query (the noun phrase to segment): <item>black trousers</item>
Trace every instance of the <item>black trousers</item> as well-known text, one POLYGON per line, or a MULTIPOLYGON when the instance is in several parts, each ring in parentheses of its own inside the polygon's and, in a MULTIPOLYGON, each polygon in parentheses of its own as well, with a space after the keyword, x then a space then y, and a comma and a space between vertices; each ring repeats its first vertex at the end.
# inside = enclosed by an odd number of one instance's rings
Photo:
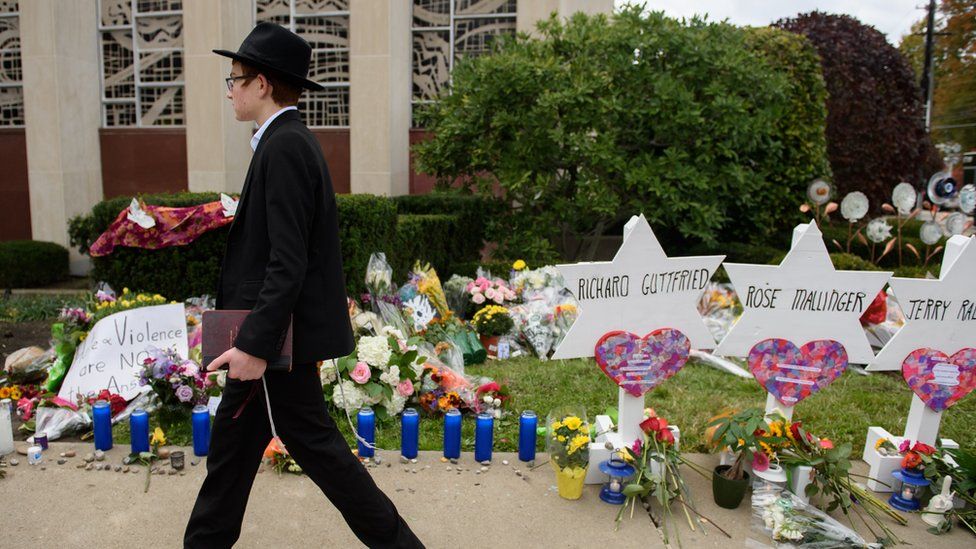
MULTIPOLYGON (((337 509, 355 534, 367 546, 373 548, 418 548, 424 546, 399 515, 392 501, 379 489, 366 469, 352 453, 327 410, 315 365, 295 365, 291 372, 267 372, 266 378, 276 430, 291 455, 337 509)), ((207 475, 202 485, 185 531, 184 548, 209 548, 232 547, 238 539, 249 494, 264 451, 272 437, 261 381, 239 381, 228 378, 214 421, 207 464, 207 475)))

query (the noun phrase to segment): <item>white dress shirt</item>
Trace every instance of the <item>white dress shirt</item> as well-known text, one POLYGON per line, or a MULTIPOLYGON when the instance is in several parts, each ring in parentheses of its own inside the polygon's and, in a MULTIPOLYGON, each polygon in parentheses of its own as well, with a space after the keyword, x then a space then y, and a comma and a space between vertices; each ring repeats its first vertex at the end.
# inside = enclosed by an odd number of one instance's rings
POLYGON ((256 149, 264 132, 271 123, 274 120, 283 113, 290 110, 297 110, 297 106, 288 106, 279 110, 268 118, 260 127, 252 137, 250 141, 250 145, 253 151, 256 149))

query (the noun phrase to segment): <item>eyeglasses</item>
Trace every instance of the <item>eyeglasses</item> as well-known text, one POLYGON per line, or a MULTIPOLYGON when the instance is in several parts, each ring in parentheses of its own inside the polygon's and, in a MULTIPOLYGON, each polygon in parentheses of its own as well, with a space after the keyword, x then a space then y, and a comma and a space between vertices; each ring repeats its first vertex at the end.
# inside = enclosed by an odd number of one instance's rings
POLYGON ((234 81, 240 79, 246 79, 253 78, 257 76, 256 74, 246 74, 244 75, 227 77, 225 80, 227 87, 228 91, 232 91, 234 85, 234 81))

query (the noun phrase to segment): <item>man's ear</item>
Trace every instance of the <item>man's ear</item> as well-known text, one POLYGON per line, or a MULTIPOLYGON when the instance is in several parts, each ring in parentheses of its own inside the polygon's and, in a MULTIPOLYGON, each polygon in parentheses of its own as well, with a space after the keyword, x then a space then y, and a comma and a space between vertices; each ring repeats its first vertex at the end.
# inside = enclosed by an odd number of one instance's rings
POLYGON ((261 98, 267 97, 271 97, 272 93, 272 86, 269 80, 265 76, 263 73, 259 73, 255 81, 260 83, 260 92, 261 98))

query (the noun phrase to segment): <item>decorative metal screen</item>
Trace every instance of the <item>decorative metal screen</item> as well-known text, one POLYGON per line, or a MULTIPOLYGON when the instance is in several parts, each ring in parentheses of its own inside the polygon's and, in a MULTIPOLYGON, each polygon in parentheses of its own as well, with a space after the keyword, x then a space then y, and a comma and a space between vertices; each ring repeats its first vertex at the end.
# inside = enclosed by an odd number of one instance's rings
POLYGON ((24 106, 22 82, 22 69, 19 36, 19 18, 18 1, 0 1, 0 127, 22 127, 24 123, 24 106))
POLYGON ((324 86, 324 91, 304 91, 298 105, 309 127, 349 127, 349 0, 255 0, 255 17, 257 22, 273 22, 288 28, 308 41, 312 47, 312 56, 308 78, 324 86))
POLYGON ((184 124, 184 89, 182 0, 98 0, 100 46, 101 50, 103 124, 107 127, 130 126, 180 126, 184 124))
POLYGON ((456 58, 481 55, 490 51, 494 40, 500 35, 513 35, 516 30, 516 0, 413 0, 413 39, 412 106, 433 101, 448 89, 456 58))

